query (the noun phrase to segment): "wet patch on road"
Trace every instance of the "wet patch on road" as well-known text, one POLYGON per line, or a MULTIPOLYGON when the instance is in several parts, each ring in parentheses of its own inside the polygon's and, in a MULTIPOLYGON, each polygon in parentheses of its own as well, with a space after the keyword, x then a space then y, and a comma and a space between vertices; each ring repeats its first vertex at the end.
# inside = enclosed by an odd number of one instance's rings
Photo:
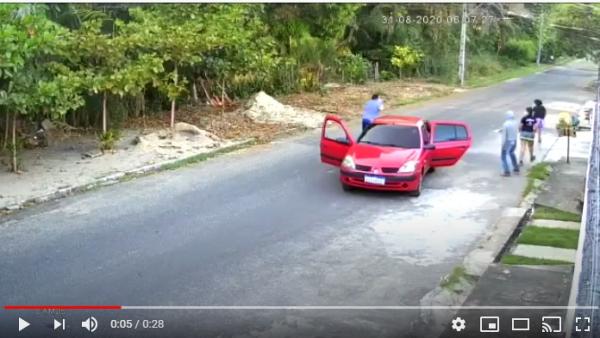
POLYGON ((397 211, 391 210, 375 218, 369 225, 376 233, 389 255, 415 265, 426 266, 442 263, 451 258, 458 256, 468 248, 464 244, 476 239, 484 231, 488 224, 480 215, 480 213, 498 208, 494 195, 476 192, 466 189, 453 188, 449 189, 426 189, 420 198, 411 201, 411 210, 405 211, 397 211))

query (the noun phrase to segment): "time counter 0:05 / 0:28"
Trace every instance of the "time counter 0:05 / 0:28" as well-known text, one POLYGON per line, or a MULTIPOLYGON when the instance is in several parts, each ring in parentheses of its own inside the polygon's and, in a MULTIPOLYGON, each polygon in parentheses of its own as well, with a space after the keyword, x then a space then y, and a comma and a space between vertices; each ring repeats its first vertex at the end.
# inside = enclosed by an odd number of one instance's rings
POLYGON ((161 329, 165 328, 165 321, 161 319, 145 319, 141 320, 121 319, 114 319, 110 321, 110 328, 113 329, 161 329))
MULTIPOLYGON (((389 16, 382 16, 383 24, 414 24, 418 25, 422 24, 426 25, 437 24, 458 24, 462 23, 462 17, 458 15, 445 16, 427 15, 423 16, 419 15, 396 15, 398 16, 391 15, 389 16)), ((488 24, 496 22, 503 19, 490 15, 485 16, 477 15, 473 15, 469 16, 465 16, 464 21, 469 24, 488 24)))

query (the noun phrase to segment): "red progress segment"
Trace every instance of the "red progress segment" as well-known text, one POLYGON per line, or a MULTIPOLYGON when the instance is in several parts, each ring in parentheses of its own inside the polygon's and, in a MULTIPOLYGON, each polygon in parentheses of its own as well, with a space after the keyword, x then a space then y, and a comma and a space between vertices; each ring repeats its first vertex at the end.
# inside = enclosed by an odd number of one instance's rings
POLYGON ((119 305, 5 305, 4 308, 6 310, 121 310, 123 306, 119 305))

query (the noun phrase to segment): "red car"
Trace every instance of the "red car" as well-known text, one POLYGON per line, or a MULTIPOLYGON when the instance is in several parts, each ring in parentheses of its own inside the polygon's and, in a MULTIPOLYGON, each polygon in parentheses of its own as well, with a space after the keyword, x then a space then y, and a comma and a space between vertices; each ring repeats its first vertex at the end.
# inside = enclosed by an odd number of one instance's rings
POLYGON ((471 130, 465 123, 454 121, 427 121, 417 117, 392 115, 382 116, 374 120, 373 124, 355 140, 343 120, 337 115, 327 115, 323 124, 320 147, 321 161, 325 163, 340 167, 340 180, 344 190, 359 188, 382 190, 405 191, 416 197, 420 195, 424 176, 435 168, 455 165, 459 161, 471 145, 471 130))

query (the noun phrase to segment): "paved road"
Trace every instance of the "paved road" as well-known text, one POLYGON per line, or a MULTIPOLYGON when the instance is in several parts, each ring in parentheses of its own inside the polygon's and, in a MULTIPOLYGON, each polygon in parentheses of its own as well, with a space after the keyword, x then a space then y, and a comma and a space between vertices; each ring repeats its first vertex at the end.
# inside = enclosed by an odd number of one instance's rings
MULTIPOLYGON (((420 298, 438 284, 441 277, 453 269, 493 224, 503 208, 518 205, 524 177, 501 178, 498 156, 499 136, 493 131, 500 126, 507 108, 519 112, 535 98, 550 101, 582 102, 592 95, 583 89, 595 75, 594 67, 580 63, 488 88, 473 90, 422 105, 404 108, 401 112, 436 118, 466 120, 474 130, 474 145, 462 162, 454 168, 437 171, 426 179, 424 192, 419 199, 397 194, 365 192, 343 193, 335 170, 319 163, 318 138, 316 131, 174 171, 164 172, 35 207, 0 221, 0 301, 9 304, 232 305, 418 305, 420 298)), ((108 326, 107 318, 166 318, 170 329, 176 327, 196 335, 251 336, 406 336, 418 311, 215 310, 211 311, 139 311, 97 314, 103 330, 108 326)), ((17 313, 1 314, 0 329, 15 330, 17 313)), ((54 313, 31 313, 28 318, 50 322, 54 313)), ((29 332, 51 330, 36 321, 29 332)), ((86 312, 68 318, 84 318, 86 312)), ((81 330, 76 321, 71 328, 81 330)))

